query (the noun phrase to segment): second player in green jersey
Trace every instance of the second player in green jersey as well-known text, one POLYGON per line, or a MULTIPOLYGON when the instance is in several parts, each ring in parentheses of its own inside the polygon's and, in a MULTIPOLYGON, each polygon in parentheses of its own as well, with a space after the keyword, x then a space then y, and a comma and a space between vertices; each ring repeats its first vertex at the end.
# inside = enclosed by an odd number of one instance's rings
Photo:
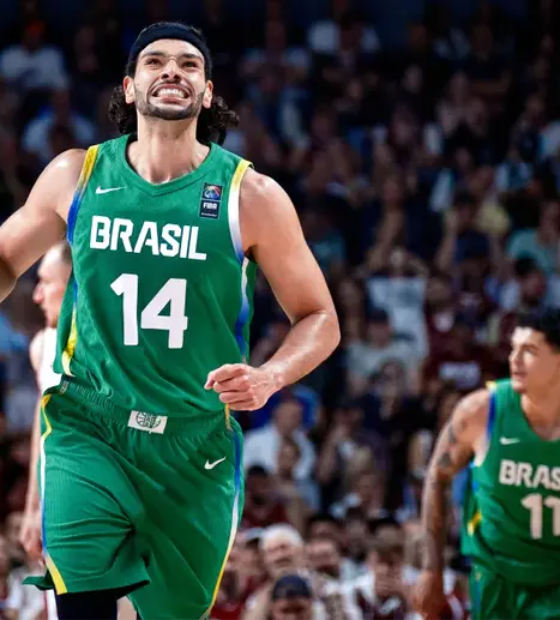
POLYGON ((424 567, 417 590, 419 609, 428 617, 436 617, 442 606, 441 576, 447 525, 446 498, 447 488, 454 475, 470 463, 470 484, 464 509, 463 551, 472 558, 471 587, 472 617, 476 619, 532 618, 540 620, 560 617, 560 428, 560 310, 549 309, 521 318, 513 334, 510 360, 511 380, 501 381, 466 397, 460 402, 439 439, 432 458, 426 482, 422 511, 425 542, 424 567))

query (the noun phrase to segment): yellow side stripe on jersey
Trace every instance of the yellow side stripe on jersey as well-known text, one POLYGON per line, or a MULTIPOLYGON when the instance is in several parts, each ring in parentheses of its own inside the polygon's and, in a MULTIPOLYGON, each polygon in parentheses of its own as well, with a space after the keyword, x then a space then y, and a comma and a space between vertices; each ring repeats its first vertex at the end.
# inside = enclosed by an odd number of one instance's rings
POLYGON ((50 574, 54 584, 56 593, 59 595, 67 593, 67 588, 63 579, 54 562, 48 553, 45 553, 45 562, 50 574))
POLYGON ((68 339, 66 345, 65 349, 62 354, 62 363, 64 371, 66 375, 72 376, 70 368, 70 363, 75 351, 77 339, 76 314, 76 308, 74 304, 72 316, 71 327, 68 339))
POLYGON ((231 431, 231 414, 230 410, 229 405, 225 404, 225 416, 226 428, 231 431))
POLYGON ((208 613, 213 607, 216 601, 223 576, 235 539, 237 531, 237 524, 239 517, 239 491, 236 492, 232 517, 232 526, 230 532, 230 536, 225 556, 218 577, 214 590, 211 603, 209 608, 202 618, 206 618, 208 613))
POLYGON ((242 471, 240 439, 234 434, 235 452, 235 494, 232 512, 232 518, 229 538, 225 556, 222 563, 214 589, 212 599, 209 607, 200 620, 206 620, 216 601, 222 579, 227 563, 230 554, 233 547, 236 536, 239 519, 239 505, 241 481, 242 471))
POLYGON ((494 391, 496 388, 496 381, 488 381, 487 383, 486 381, 486 386, 487 390, 492 391, 494 391))
POLYGON ((475 530, 481 521, 482 519, 482 515, 479 509, 468 523, 467 525, 467 529, 468 533, 472 536, 473 535, 475 530))
MULTIPOLYGON (((52 425, 46 413, 46 407, 52 395, 48 394, 41 399, 41 411, 45 424, 46 429, 41 438, 41 466, 40 470, 41 482, 41 491, 42 531, 44 544, 46 544, 45 528, 44 523, 45 476, 46 472, 46 457, 44 445, 47 438, 52 432, 52 425)), ((49 572, 53 581, 55 588, 57 594, 63 594, 67 592, 67 587, 60 573, 45 547, 45 561, 49 572)))

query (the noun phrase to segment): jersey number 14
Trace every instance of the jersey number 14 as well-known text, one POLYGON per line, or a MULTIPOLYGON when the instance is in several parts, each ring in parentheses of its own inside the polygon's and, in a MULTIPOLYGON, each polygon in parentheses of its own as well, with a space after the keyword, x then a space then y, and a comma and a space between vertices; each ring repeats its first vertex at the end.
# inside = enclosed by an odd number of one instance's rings
MULTIPOLYGON (((185 315, 185 308, 187 281, 183 279, 170 278, 142 311, 140 317, 140 327, 144 330, 150 329, 168 331, 168 348, 173 349, 179 349, 183 347, 184 335, 188 325, 188 319, 185 315), (161 314, 166 305, 170 304, 169 316, 161 314)), ((111 285, 112 290, 119 296, 123 296, 123 322, 124 344, 128 346, 136 346, 139 342, 138 313, 138 290, 139 276, 134 274, 122 274, 111 285)))

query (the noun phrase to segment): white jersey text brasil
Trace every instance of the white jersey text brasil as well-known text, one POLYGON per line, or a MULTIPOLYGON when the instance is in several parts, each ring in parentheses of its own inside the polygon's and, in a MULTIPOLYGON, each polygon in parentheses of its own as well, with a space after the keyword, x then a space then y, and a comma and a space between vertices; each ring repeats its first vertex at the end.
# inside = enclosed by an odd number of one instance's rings
POLYGON ((140 253, 145 249, 149 250, 154 256, 175 257, 203 261, 207 259, 207 254, 197 251, 199 231, 199 226, 182 226, 170 223, 162 226, 155 222, 144 221, 140 227, 130 220, 123 218, 110 218, 106 216, 95 215, 92 219, 90 238, 90 248, 98 250, 108 250, 113 251, 122 250, 128 253, 140 253))

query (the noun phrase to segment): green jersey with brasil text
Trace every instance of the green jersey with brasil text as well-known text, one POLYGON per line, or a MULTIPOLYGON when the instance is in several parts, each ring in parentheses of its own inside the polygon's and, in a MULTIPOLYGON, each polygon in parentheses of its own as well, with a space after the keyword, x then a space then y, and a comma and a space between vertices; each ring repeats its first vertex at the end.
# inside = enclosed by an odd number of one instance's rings
POLYGON ((488 427, 490 447, 482 463, 473 463, 471 469, 471 483, 464 509, 463 552, 471 556, 475 563, 494 571, 512 583, 528 586, 560 586, 560 441, 547 441, 538 437, 530 426, 522 410, 520 395, 513 390, 509 379, 492 384, 488 427))
POLYGON ((213 143, 205 161, 191 173, 158 186, 147 182, 130 167, 126 153, 130 135, 89 148, 68 218, 68 237, 72 250, 73 271, 64 300, 59 326, 58 353, 54 369, 110 399, 115 406, 154 415, 195 416, 224 409, 215 391, 203 389, 208 373, 224 364, 242 362, 247 354, 256 265, 244 256, 240 234, 239 199, 241 181, 249 163, 213 143))

